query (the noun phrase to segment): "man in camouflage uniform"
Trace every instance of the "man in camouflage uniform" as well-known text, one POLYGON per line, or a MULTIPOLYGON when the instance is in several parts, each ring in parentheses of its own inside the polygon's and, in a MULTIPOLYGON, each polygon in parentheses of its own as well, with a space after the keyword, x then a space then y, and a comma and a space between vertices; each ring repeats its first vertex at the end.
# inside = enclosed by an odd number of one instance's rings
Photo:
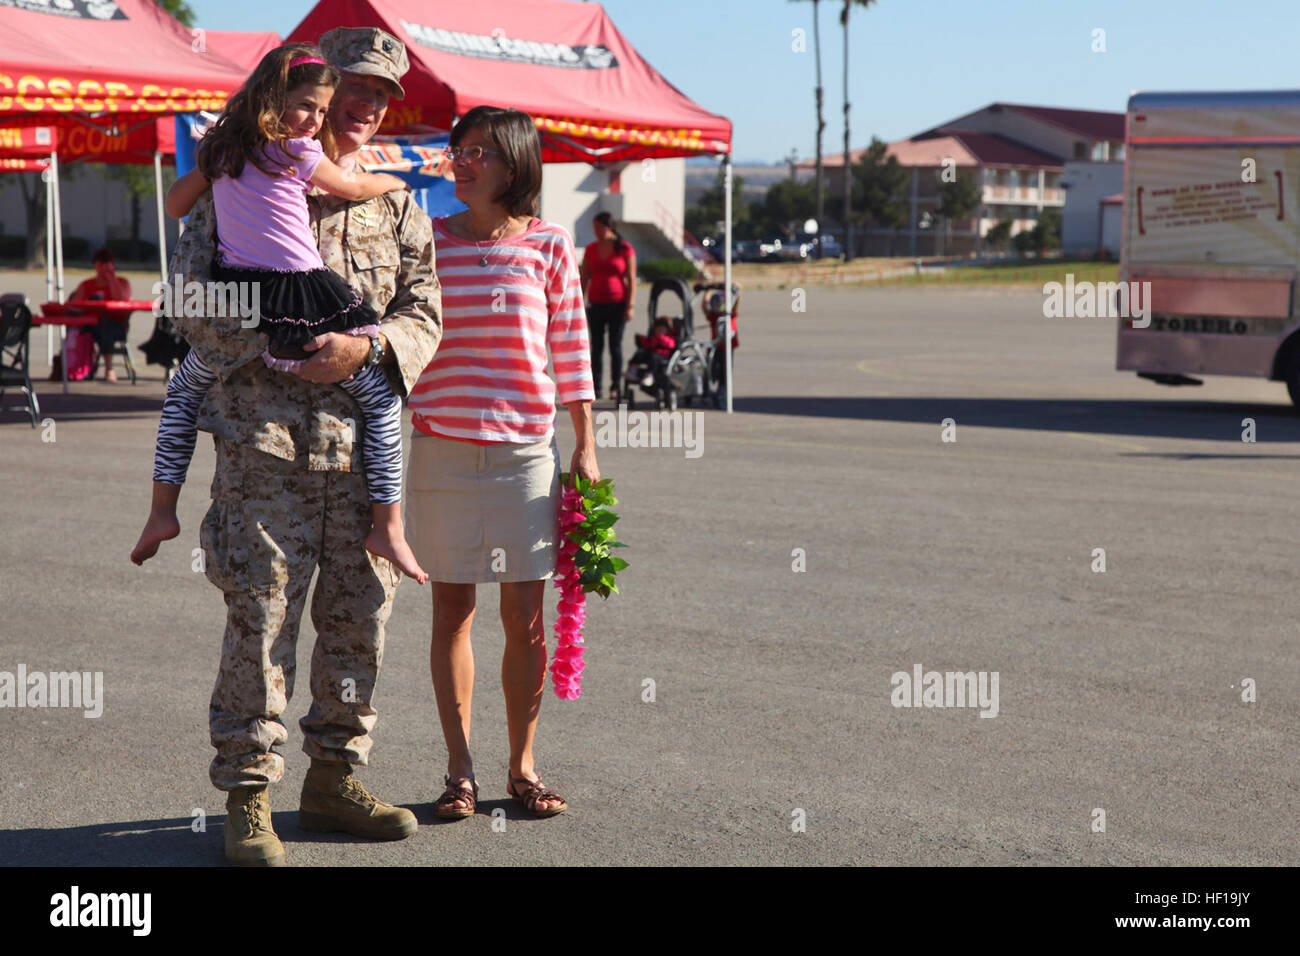
MULTIPOLYGON (((303 829, 341 831, 377 839, 401 839, 417 830, 413 813, 375 799, 352 775, 352 765, 366 765, 376 714, 371 703, 398 574, 390 560, 367 553, 362 544, 372 521, 356 431, 364 419, 350 395, 334 385, 368 362, 378 361, 397 394, 406 395, 431 359, 441 336, 441 308, 430 220, 405 190, 357 203, 322 194, 308 198, 309 210, 324 264, 348 280, 383 319, 377 340, 333 334, 319 337, 320 349, 298 375, 269 370, 260 357, 266 341, 237 317, 221 318, 214 301, 203 316, 177 315, 173 323, 220 377, 203 404, 198 427, 214 434, 216 463, 211 506, 200 528, 208 578, 224 592, 228 612, 220 669, 210 704, 210 733, 217 752, 209 771, 215 787, 228 792, 225 843, 228 861, 246 865, 279 865, 284 850, 272 827, 266 787, 281 780, 285 765, 276 748, 288 740, 281 716, 294 688, 296 638, 314 569, 320 568, 310 614, 318 634, 309 675, 313 706, 300 724, 311 765, 302 792, 299 821, 303 829)), ((389 96, 404 96, 399 80, 409 67, 403 43, 379 29, 347 27, 321 37, 322 54, 343 74, 328 114, 345 168, 382 122, 389 96)), ((217 224, 210 191, 195 205, 170 267, 186 281, 208 282, 217 224)))

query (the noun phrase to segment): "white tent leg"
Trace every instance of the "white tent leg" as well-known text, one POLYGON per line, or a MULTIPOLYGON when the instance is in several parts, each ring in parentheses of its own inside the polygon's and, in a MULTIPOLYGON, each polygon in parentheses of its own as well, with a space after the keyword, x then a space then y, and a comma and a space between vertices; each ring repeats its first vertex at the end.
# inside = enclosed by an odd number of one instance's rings
MULTIPOLYGON (((64 282, 62 232, 58 157, 56 153, 51 155, 51 165, 54 206, 54 230, 55 236, 54 247, 56 267, 56 302, 64 302, 64 282)), ((62 350, 63 393, 68 394, 68 379, 67 326, 60 326, 62 350)))
POLYGON ((728 414, 733 413, 733 398, 734 386, 732 354, 731 314, 733 305, 732 300, 732 191, 733 171, 730 154, 724 155, 724 281, 725 311, 723 316, 725 345, 726 408, 728 414))
MULTIPOLYGON (((52 177, 48 167, 41 174, 45 186, 46 198, 46 302, 54 301, 55 291, 54 258, 54 238, 53 223, 54 219, 52 177)), ((54 325, 47 325, 47 364, 53 369, 54 339, 54 325)), ((55 156, 51 153, 50 164, 54 164, 55 156)))
POLYGON ((54 248, 56 268, 56 289, 57 301, 62 302, 64 298, 63 252, 59 176, 59 166, 57 154, 52 154, 51 163, 54 215, 54 248))
POLYGON ((160 279, 165 286, 167 280, 167 260, 165 230, 164 201, 162 186, 162 166, 161 161, 162 155, 157 149, 154 153, 154 168, 158 231, 158 247, 160 267, 160 279))

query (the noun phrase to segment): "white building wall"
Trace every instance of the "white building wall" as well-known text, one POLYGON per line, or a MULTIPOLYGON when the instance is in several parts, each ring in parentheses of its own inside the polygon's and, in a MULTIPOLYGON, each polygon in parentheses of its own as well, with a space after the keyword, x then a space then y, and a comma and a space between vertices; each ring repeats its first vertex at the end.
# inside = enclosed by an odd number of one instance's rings
POLYGON ((1099 162, 1071 161, 1066 163, 1062 179, 1066 197, 1062 218, 1062 252, 1069 257, 1095 253, 1098 243, 1102 199, 1123 191, 1124 162, 1099 162))
MULTIPOLYGON (((86 238, 90 244, 86 257, 108 238, 130 238, 131 204, 124 183, 106 178, 106 164, 78 164, 72 167, 61 166, 60 200, 64 236, 86 238)), ((26 221, 21 189, 17 182, 8 182, 0 193, 0 232, 9 235, 26 235, 26 221)), ((157 234, 156 196, 151 192, 140 200, 140 236, 144 241, 156 243, 157 234)), ((165 226, 168 238, 168 250, 173 249, 178 235, 176 221, 167 217, 165 226)), ((6 178, 36 174, 10 174, 6 178)))
POLYGON ((540 199, 540 215, 547 220, 555 222, 569 230, 578 249, 594 239, 590 219, 599 211, 607 209, 618 219, 622 218, 621 203, 618 196, 609 196, 611 173, 607 170, 600 170, 584 163, 556 163, 544 165, 542 191, 540 199))
POLYGON ((1122 233, 1122 204, 1109 204, 1101 207, 1102 227, 1102 246, 1113 259, 1118 260, 1120 256, 1122 233))
POLYGON ((656 159, 631 164, 622 171, 620 181, 624 205, 624 221, 657 224, 670 239, 680 244, 684 219, 685 197, 685 164, 683 159, 656 159))
POLYGON ((642 260, 667 254, 669 240, 675 236, 679 246, 685 207, 685 161, 681 159, 660 159, 600 169, 581 163, 546 164, 543 173, 543 186, 540 200, 541 216, 569 229, 579 250, 595 239, 591 220, 600 211, 609 211, 617 222, 630 225, 626 236, 633 244, 642 260), (641 249, 642 244, 654 244, 655 249, 641 249), (620 192, 609 191, 615 181, 620 192))
POLYGON ((1077 145, 1082 145, 1087 159, 1091 158, 1091 139, 1029 115, 1004 108, 994 109, 990 106, 947 122, 943 125, 959 129, 968 129, 983 132, 1000 134, 1021 143, 1068 160, 1075 158, 1077 145))

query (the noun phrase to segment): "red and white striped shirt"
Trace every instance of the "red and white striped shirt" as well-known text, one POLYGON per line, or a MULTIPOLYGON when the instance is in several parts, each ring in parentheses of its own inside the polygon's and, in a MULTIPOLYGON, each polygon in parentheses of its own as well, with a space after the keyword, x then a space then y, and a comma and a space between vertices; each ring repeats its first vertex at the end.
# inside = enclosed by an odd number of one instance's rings
POLYGON ((461 239, 447 232, 444 219, 433 219, 437 275, 441 285, 443 334, 434 357, 409 394, 414 427, 427 434, 479 442, 531 443, 550 439, 554 429, 557 384, 560 404, 594 399, 587 326, 578 269, 571 236, 563 227, 537 218, 522 234, 490 244, 461 239), (556 380, 547 372, 548 345, 556 380), (487 266, 479 265, 486 254, 487 266))

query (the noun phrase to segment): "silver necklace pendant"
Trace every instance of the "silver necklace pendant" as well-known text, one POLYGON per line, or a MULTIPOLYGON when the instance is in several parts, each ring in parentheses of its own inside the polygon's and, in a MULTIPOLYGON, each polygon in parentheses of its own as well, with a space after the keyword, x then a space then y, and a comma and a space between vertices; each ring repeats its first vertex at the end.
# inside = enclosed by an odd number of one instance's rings
POLYGON ((497 245, 509 230, 509 222, 508 220, 501 236, 491 240, 491 244, 487 252, 482 252, 481 247, 481 242, 472 236, 474 235, 466 229, 466 231, 480 249, 479 267, 487 268, 489 264, 488 259, 488 254, 494 251, 497 245))

